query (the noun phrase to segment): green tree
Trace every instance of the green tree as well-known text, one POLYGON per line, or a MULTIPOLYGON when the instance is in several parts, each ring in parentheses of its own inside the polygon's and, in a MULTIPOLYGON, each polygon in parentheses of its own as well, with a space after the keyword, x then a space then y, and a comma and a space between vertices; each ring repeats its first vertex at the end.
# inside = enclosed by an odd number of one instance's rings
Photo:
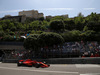
POLYGON ((98 32, 100 31, 100 22, 94 21, 89 21, 87 24, 88 29, 91 30, 98 32))
POLYGON ((68 32, 61 33, 62 37, 64 38, 65 42, 69 42, 73 40, 73 39, 72 35, 70 31, 66 31, 68 32))
POLYGON ((88 41, 94 41, 95 37, 94 39, 95 35, 95 31, 91 30, 87 30, 87 31, 81 33, 80 36, 81 40, 88 41))
POLYGON ((80 41, 80 36, 81 32, 78 30, 73 30, 72 32, 71 30, 72 36, 74 41, 80 41))
POLYGON ((42 47, 47 46, 59 45, 63 43, 64 41, 63 37, 60 35, 56 33, 48 32, 44 32, 46 33, 42 33, 39 37, 39 42, 42 47))
POLYGON ((66 42, 67 42, 70 41, 68 42, 73 41, 80 41, 80 36, 81 32, 78 30, 74 30, 72 31, 68 31, 64 33, 61 34, 65 41, 66 42))
POLYGON ((38 40, 39 34, 32 34, 30 35, 26 38, 24 42, 24 46, 27 50, 31 50, 33 53, 37 54, 38 53, 40 49, 40 44, 39 46, 38 40))
POLYGON ((40 22, 38 20, 36 21, 31 22, 30 27, 32 31, 34 29, 36 31, 40 28, 39 25, 40 27, 40 22))
POLYGON ((80 12, 78 15, 78 17, 84 17, 84 15, 80 12))
POLYGON ((3 37, 3 41, 14 41, 14 37, 10 35, 6 35, 3 37))
POLYGON ((41 17, 37 20, 43 21, 44 19, 44 17, 41 17))
POLYGON ((78 30, 82 31, 84 27, 85 21, 85 19, 84 18, 80 16, 81 17, 75 17, 74 19, 75 25, 75 29, 78 30))
POLYGON ((65 27, 64 23, 61 21, 52 21, 50 24, 50 29, 54 31, 59 32, 64 31, 65 27))
POLYGON ((75 25, 74 20, 69 19, 71 20, 66 20, 64 21, 65 27, 65 29, 70 30, 71 30, 75 29, 75 25))
POLYGON ((20 30, 22 31, 26 29, 26 27, 21 23, 16 23, 15 25, 17 29, 17 31, 21 31, 20 30))
POLYGON ((92 12, 92 13, 85 18, 89 21, 99 21, 100 19, 100 15, 97 14, 92 12))
POLYGON ((88 27, 86 26, 84 26, 83 31, 87 31, 88 29, 88 27))
POLYGON ((15 35, 15 33, 11 31, 11 32, 8 33, 11 35, 15 35))
POLYGON ((0 23, 2 26, 3 30, 4 30, 8 29, 11 22, 9 21, 11 20, 2 20, 0 23))
POLYGON ((0 30, 3 30, 2 25, 0 25, 0 30))
POLYGON ((3 33, 5 32, 0 30, 0 37, 4 36, 5 33, 3 33))
POLYGON ((51 21, 60 21, 58 20, 63 21, 64 19, 64 17, 62 16, 56 16, 52 18, 51 21))

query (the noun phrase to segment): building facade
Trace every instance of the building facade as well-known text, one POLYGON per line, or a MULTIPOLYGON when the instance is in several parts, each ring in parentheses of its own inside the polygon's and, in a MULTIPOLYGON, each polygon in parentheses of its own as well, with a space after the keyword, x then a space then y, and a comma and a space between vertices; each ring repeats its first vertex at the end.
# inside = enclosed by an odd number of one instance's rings
POLYGON ((25 15, 26 17, 38 19, 39 18, 44 17, 44 14, 42 13, 38 13, 38 11, 36 10, 32 10, 28 11, 21 11, 19 12, 19 16, 25 15))
POLYGON ((64 18, 68 18, 68 17, 67 13, 66 15, 60 15, 63 16, 64 18))
MULTIPOLYGON (((47 18, 45 19, 51 19, 57 16, 52 16, 50 15, 45 17, 47 18)), ((60 16, 61 16, 65 18, 68 18, 68 14, 64 15, 57 15, 60 16)))
POLYGON ((54 17, 50 15, 45 17, 47 18, 45 19, 50 19, 54 17))
POLYGON ((21 23, 25 22, 26 18, 26 16, 24 15, 20 15, 22 16, 6 16, 1 19, 2 20, 6 20, 7 19, 11 20, 15 20, 19 22, 23 22, 21 23))

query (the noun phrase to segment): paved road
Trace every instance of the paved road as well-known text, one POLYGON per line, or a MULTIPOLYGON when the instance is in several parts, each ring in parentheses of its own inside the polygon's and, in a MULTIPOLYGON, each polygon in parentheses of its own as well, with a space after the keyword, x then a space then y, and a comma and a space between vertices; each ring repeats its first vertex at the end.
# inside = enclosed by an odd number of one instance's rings
POLYGON ((85 64, 61 64, 60 65, 58 64, 53 65, 55 64, 50 64, 52 65, 48 68, 42 68, 28 67, 17 67, 15 63, 14 64, 10 63, 0 63, 0 75, 100 75, 100 65, 85 64))

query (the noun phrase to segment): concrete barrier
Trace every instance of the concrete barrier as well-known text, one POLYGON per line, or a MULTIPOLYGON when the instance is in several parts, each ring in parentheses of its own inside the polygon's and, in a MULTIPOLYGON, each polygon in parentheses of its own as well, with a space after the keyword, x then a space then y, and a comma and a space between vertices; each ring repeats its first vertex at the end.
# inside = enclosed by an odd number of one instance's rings
MULTIPOLYGON (((47 63, 54 64, 100 64, 100 57, 96 58, 57 58, 43 59, 34 59, 32 60, 42 61, 46 61, 47 63)), ((18 59, 3 59, 3 61, 1 62, 6 63, 17 63, 18 59)))

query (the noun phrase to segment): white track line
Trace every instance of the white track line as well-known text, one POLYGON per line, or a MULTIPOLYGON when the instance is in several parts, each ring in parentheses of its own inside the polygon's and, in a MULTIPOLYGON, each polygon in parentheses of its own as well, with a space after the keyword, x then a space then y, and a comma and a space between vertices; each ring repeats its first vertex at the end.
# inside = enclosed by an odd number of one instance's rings
POLYGON ((83 64, 85 65, 81 64, 76 64, 76 67, 79 68, 99 68, 100 66, 100 65, 97 65, 93 64, 95 65, 91 64, 83 64))
POLYGON ((100 73, 89 73, 87 74, 79 74, 82 75, 100 75, 100 73))
POLYGON ((40 72, 53 73, 58 73, 71 74, 78 74, 80 72, 72 72, 60 71, 52 71, 40 70, 36 70, 24 69, 14 68, 4 67, 0 67, 2 69, 15 70, 25 71, 29 71, 34 72, 32 71, 36 72, 40 72))

